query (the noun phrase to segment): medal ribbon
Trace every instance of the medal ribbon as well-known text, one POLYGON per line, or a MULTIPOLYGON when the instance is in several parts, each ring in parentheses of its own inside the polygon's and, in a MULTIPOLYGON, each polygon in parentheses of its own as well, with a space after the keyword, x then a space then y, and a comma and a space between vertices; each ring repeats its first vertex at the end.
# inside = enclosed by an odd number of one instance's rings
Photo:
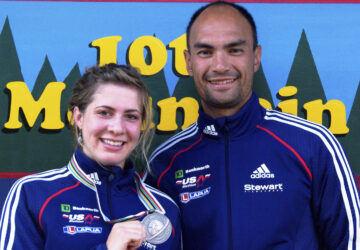
POLYGON ((69 162, 67 166, 69 170, 76 179, 89 188, 93 190, 96 194, 97 201, 100 212, 104 220, 109 223, 114 224, 120 222, 128 221, 137 219, 151 213, 157 212, 163 214, 166 212, 161 205, 145 185, 137 173, 135 173, 134 178, 136 186, 138 197, 147 210, 138 213, 134 215, 129 215, 123 218, 110 220, 103 212, 101 206, 99 197, 96 185, 93 180, 86 175, 80 167, 77 162, 74 154, 69 162))

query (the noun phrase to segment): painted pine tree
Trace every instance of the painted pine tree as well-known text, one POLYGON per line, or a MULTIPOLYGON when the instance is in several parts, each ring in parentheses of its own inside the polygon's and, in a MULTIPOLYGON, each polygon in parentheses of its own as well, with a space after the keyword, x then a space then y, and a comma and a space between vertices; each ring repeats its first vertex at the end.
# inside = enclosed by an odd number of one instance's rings
POLYGON ((0 135, 0 145, 1 159, 3 163, 1 167, 1 171, 6 172, 22 172, 25 170, 21 168, 22 159, 25 157, 19 157, 26 153, 25 145, 27 144, 26 139, 26 130, 22 128, 14 130, 6 129, 3 125, 8 121, 10 104, 11 98, 10 91, 6 88, 6 84, 13 81, 23 81, 20 64, 16 48, 10 26, 10 23, 7 17, 0 35, 0 86, 2 90, 0 93, 0 121, 3 126, 0 135))
MULTIPOLYGON (((306 119, 306 113, 303 107, 304 104, 314 100, 320 99, 324 103, 328 102, 327 101, 323 87, 319 76, 313 56, 306 35, 305 31, 303 29, 301 36, 293 62, 287 81, 286 86, 295 86, 298 90, 296 97, 298 100, 298 116, 306 119)), ((328 113, 324 112, 323 117, 323 125, 329 128, 329 118, 328 113)))
POLYGON ((344 148, 346 152, 351 166, 355 174, 360 174, 360 159, 359 155, 360 151, 360 81, 359 83, 354 100, 347 123, 349 129, 349 133, 344 136, 339 136, 338 138, 344 148))
POLYGON ((253 87, 253 91, 257 94, 259 98, 262 98, 268 101, 274 109, 274 104, 271 92, 267 81, 263 70, 262 64, 260 64, 259 70, 254 74, 253 87))
MULTIPOLYGON (((160 120, 160 109, 157 105, 158 101, 169 97, 169 92, 165 77, 163 69, 157 73, 153 75, 147 76, 143 76, 141 77, 143 81, 147 87, 150 95, 152 99, 152 112, 153 121, 155 125, 154 130, 155 134, 153 138, 152 143, 149 150, 149 154, 159 145, 168 138, 168 134, 162 132, 156 129, 156 124, 158 124, 160 120)), ((151 60, 151 55, 148 53, 145 59, 146 63, 150 64, 151 60)))

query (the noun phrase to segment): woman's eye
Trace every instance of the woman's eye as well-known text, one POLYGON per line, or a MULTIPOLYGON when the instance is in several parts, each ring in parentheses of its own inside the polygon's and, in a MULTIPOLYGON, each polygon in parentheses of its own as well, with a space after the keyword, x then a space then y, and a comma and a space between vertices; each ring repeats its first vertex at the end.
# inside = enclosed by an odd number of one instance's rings
POLYGON ((139 120, 140 118, 140 117, 136 115, 132 115, 130 114, 126 116, 129 118, 127 119, 134 120, 139 120))
POLYGON ((109 116, 110 114, 110 113, 104 110, 101 110, 97 112, 100 116, 109 116))

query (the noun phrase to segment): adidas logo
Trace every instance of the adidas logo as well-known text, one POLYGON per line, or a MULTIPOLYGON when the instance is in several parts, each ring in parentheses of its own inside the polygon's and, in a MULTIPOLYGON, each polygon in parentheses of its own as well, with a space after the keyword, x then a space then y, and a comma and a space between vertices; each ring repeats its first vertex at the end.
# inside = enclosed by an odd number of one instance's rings
POLYGON ((216 132, 214 125, 209 125, 205 127, 203 131, 203 133, 215 136, 219 135, 218 134, 218 132, 216 132))
POLYGON ((97 172, 93 172, 95 173, 89 173, 91 174, 87 175, 89 179, 90 178, 96 185, 101 185, 101 181, 99 179, 97 172))
POLYGON ((260 179, 271 178, 275 178, 275 175, 272 173, 270 171, 264 163, 254 171, 253 172, 250 177, 253 179, 260 179))

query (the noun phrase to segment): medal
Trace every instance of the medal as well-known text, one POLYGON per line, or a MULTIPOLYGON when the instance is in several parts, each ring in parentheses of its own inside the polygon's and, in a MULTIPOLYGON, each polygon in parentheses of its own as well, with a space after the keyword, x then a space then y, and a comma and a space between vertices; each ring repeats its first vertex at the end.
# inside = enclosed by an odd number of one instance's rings
POLYGON ((161 213, 153 212, 155 213, 148 214, 141 222, 145 228, 146 232, 146 241, 152 244, 161 244, 165 242, 170 237, 172 230, 172 228, 170 220, 163 214, 159 214, 161 213))

